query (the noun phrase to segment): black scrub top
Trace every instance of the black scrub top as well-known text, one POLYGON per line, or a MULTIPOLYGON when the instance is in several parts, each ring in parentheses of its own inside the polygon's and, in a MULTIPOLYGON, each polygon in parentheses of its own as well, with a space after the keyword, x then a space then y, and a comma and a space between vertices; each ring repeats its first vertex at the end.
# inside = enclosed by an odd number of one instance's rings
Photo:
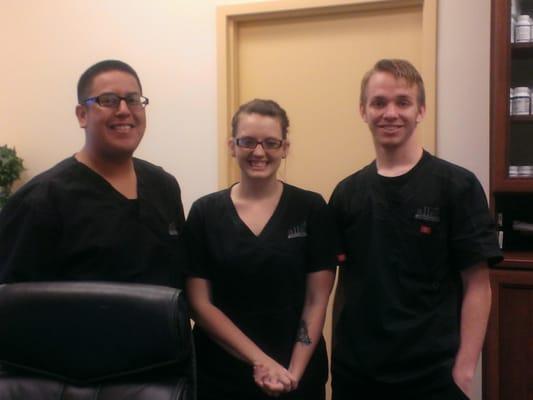
POLYGON ((483 189, 474 175, 468 171, 424 152, 423 157, 415 167, 402 176, 389 178, 378 175, 375 162, 339 183, 329 203, 338 222, 347 259, 340 270, 334 314, 333 376, 338 375, 345 379, 355 375, 382 382, 397 383, 423 379, 433 382, 450 379, 451 368, 458 349, 461 300, 461 271, 483 261, 494 263, 501 259, 493 223, 489 213, 483 189))
POLYGON ((181 238, 184 216, 179 187, 174 177, 167 173, 161 168, 140 159, 133 159, 138 185, 138 199, 129 200, 119 193, 103 178, 71 156, 43 173, 35 177, 13 194, 0 213, 0 282, 88 280, 130 282, 183 287, 183 277, 184 251, 181 238))
MULTIPOLYGON (((222 311, 267 354, 285 366, 289 363, 302 310, 305 292, 306 274, 325 269, 336 268, 337 233, 327 206, 320 195, 284 183, 280 201, 272 216, 260 234, 256 236, 239 217, 230 196, 230 188, 201 198, 193 204, 185 226, 185 236, 190 258, 189 275, 206 279, 211 283, 212 303, 222 311)), ((256 393, 251 366, 235 358, 221 348, 208 337, 202 329, 196 326, 195 331, 197 348, 200 394, 209 389, 214 392, 236 395, 232 390, 251 393, 256 393)), ((306 378, 323 387, 327 377, 327 361, 323 339, 305 373, 306 378)))

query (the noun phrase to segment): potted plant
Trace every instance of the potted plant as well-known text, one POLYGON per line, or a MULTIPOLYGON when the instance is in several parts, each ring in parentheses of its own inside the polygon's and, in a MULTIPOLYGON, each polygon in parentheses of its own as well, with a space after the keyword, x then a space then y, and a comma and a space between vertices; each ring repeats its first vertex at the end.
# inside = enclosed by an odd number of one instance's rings
POLYGON ((17 156, 16 150, 14 148, 10 148, 6 145, 0 147, 0 209, 2 208, 10 194, 13 182, 17 180, 24 169, 23 160, 17 156))

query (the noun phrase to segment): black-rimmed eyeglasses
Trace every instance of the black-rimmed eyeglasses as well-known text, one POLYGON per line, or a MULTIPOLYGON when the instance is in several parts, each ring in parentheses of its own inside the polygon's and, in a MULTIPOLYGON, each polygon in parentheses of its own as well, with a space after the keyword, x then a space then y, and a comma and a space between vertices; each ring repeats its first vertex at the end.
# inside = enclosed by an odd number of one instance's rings
POLYGON ((127 95, 123 97, 113 93, 105 93, 98 96, 92 97, 85 99, 80 103, 88 105, 95 103, 102 107, 118 109, 121 101, 124 100, 127 106, 131 109, 140 109, 146 107, 149 103, 149 98, 136 94, 127 95))
POLYGON ((264 150, 275 150, 281 148, 283 141, 282 139, 271 138, 267 138, 261 141, 258 140, 252 137, 242 137, 240 138, 235 138, 234 141, 237 146, 248 149, 253 150, 260 144, 264 150))

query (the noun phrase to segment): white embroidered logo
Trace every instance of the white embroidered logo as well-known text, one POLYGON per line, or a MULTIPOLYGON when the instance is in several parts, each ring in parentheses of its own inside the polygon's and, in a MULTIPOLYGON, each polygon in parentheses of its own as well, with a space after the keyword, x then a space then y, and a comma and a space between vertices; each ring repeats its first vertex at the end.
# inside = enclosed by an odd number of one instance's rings
POLYGON ((293 227, 288 230, 288 239, 290 239, 302 237, 307 237, 307 224, 305 220, 304 222, 293 227))
POLYGON ((168 230, 168 234, 171 236, 176 236, 178 235, 178 231, 175 223, 171 222, 169 225, 168 230))
POLYGON ((426 206, 422 208, 418 208, 416 213, 414 217, 415 220, 438 223, 439 221, 440 223, 440 208, 438 207, 430 207, 426 206))

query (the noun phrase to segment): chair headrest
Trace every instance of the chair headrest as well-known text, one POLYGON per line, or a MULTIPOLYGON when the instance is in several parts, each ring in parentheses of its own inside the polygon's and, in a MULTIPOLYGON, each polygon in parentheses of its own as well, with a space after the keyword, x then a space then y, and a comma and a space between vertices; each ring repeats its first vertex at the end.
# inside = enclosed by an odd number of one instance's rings
POLYGON ((85 282, 56 282, 50 283, 21 283, 0 285, 0 362, 7 366, 17 367, 73 383, 85 384, 183 362, 191 357, 190 323, 183 295, 180 290, 166 287, 149 285, 85 282))

